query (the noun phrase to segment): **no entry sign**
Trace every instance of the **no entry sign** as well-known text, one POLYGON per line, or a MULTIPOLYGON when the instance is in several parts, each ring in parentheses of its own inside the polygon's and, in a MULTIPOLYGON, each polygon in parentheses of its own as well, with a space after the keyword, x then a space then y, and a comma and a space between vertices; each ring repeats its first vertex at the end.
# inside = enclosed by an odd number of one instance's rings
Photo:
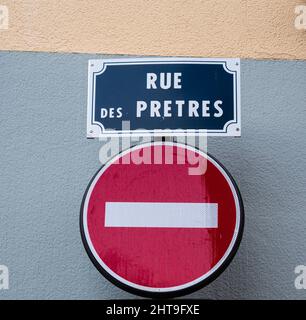
POLYGON ((193 291, 211 281, 223 271, 236 252, 242 235, 243 223, 243 207, 240 195, 235 183, 223 166, 212 157, 192 147, 168 142, 155 142, 134 147, 118 155, 101 168, 89 184, 82 203, 80 221, 82 238, 86 249, 91 259, 100 272, 111 281, 125 290, 145 296, 159 296, 166 297, 182 295, 193 291), (190 175, 190 165, 188 161, 191 157, 199 159, 199 163, 206 163, 205 171, 198 175, 190 175), (143 163, 132 161, 140 154, 143 158, 143 163), (172 155, 172 163, 167 162, 167 153, 172 155), (156 154, 162 155, 162 161, 156 161, 156 154))

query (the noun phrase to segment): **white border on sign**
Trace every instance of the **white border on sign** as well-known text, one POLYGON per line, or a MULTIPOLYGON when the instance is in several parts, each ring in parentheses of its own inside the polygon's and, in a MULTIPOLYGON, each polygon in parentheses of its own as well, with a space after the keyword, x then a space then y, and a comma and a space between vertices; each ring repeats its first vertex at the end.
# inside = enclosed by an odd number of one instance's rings
POLYGON ((128 58, 123 59, 94 59, 88 61, 88 88, 87 111, 87 138, 116 137, 128 137, 132 135, 137 136, 181 136, 189 135, 222 136, 241 136, 241 106, 240 73, 240 59, 202 58, 128 58), (235 109, 234 115, 234 119, 227 122, 221 130, 186 129, 188 130, 181 129, 169 130, 165 129, 145 130, 141 129, 133 130, 114 130, 105 128, 100 122, 96 122, 94 118, 95 94, 96 77, 104 72, 109 65, 126 65, 128 64, 132 65, 155 64, 221 64, 227 73, 233 74, 234 78, 233 96, 235 101, 234 105, 235 109))
POLYGON ((118 281, 130 287, 149 292, 172 292, 177 291, 191 287, 201 282, 213 274, 220 268, 231 253, 235 245, 239 232, 240 222, 240 215, 241 209, 239 199, 234 185, 230 178, 225 171, 215 160, 205 153, 190 146, 184 144, 169 142, 153 142, 151 143, 147 143, 135 146, 129 149, 124 151, 116 156, 101 169, 92 182, 87 192, 83 210, 83 223, 86 240, 90 250, 96 260, 103 269, 118 281), (88 229, 87 218, 88 204, 93 190, 97 182, 102 175, 112 164, 125 155, 136 150, 150 146, 163 146, 161 145, 176 146, 184 148, 197 153, 205 158, 215 165, 222 174, 228 183, 232 192, 235 201, 236 211, 236 223, 232 240, 224 255, 214 267, 210 271, 198 278, 192 281, 182 285, 172 287, 160 288, 156 288, 139 285, 125 279, 110 269, 98 255, 91 241, 88 229))

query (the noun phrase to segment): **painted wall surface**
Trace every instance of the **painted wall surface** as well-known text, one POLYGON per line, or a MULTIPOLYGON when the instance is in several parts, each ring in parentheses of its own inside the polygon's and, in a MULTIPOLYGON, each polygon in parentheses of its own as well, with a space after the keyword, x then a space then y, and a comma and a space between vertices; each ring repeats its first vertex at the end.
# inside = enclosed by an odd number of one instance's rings
MULTIPOLYGON (((135 297, 117 288, 103 278, 91 263, 83 247, 79 231, 79 211, 83 194, 89 181, 99 167, 98 154, 103 142, 86 140, 87 59, 99 56, 72 54, 54 54, 1 52, 0 57, 1 84, 0 89, 0 161, 1 165, 0 184, 0 264, 8 266, 10 273, 10 290, 0 290, 0 300, 9 298, 46 299, 85 299, 133 298, 135 297)), ((190 296, 194 298, 230 299, 239 298, 306 299, 306 290, 296 290, 294 284, 294 267, 306 262, 305 215, 306 201, 305 192, 306 150, 305 146, 306 126, 306 62, 264 61, 242 60, 242 138, 209 138, 208 151, 222 162, 234 176, 239 186, 244 200, 246 219, 244 238, 236 257, 226 271, 213 283, 190 296)))
POLYGON ((89 1, 79 0, 1 0, 0 4, 7 5, 9 12, 9 29, 0 31, 0 50, 42 51, 150 55, 223 57, 260 58, 306 59, 306 21, 304 30, 296 30, 295 21, 298 16, 295 12, 296 5, 306 5, 306 0, 170 0, 118 0, 114 1, 104 0, 93 0, 89 1))

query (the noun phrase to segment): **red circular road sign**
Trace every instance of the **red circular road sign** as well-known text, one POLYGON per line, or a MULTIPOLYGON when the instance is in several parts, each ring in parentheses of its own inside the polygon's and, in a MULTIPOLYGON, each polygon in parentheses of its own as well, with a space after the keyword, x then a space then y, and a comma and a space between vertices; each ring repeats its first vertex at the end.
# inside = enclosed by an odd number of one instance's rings
POLYGON ((189 293, 212 281, 225 269, 237 250, 241 239, 243 227, 243 205, 239 191, 234 181, 227 171, 216 159, 190 146, 168 142, 155 142, 134 147, 119 154, 99 170, 90 183, 83 198, 80 221, 82 238, 86 250, 94 264, 105 277, 120 287, 133 293, 151 297, 171 297, 189 293), (197 166, 205 169, 195 174, 190 168, 197 166), (193 166, 189 160, 193 159, 193 166))

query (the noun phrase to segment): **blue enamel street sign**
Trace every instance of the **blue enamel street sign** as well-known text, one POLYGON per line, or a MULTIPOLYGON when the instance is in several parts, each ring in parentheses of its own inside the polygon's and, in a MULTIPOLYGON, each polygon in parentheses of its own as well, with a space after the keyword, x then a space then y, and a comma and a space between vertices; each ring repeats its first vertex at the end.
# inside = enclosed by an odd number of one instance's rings
POLYGON ((136 58, 134 59, 113 59, 89 60, 87 123, 87 138, 106 136, 130 135, 135 134, 141 136, 151 135, 160 136, 175 136, 193 134, 200 134, 212 136, 241 136, 240 77, 240 59, 164 58, 136 58))

